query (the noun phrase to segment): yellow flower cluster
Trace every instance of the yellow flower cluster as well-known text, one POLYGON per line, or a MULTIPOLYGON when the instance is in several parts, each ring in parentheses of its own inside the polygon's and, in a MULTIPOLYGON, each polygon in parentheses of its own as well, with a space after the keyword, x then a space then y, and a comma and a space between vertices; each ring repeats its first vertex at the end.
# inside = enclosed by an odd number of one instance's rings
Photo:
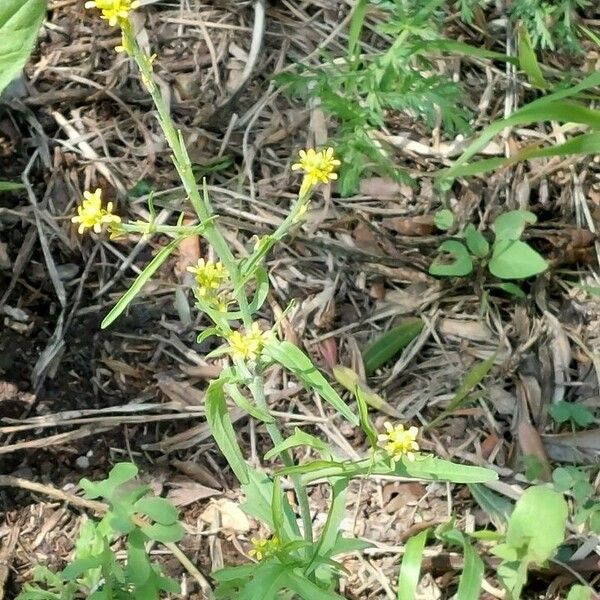
POLYGON ((416 440, 418 433, 418 428, 413 426, 406 430, 402 424, 392 426, 388 421, 383 424, 387 432, 378 436, 379 441, 382 442, 384 449, 391 458, 392 463, 396 463, 405 457, 410 461, 415 461, 415 453, 420 449, 416 440))
POLYGON ((306 193, 319 183, 327 184, 331 180, 336 180, 338 176, 335 170, 342 163, 338 160, 334 158, 334 149, 330 147, 317 153, 313 148, 299 151, 299 162, 292 165, 292 170, 298 170, 304 172, 304 178, 301 190, 301 195, 306 193))
POLYGON ((103 225, 110 225, 122 222, 119 216, 112 214, 113 203, 109 201, 105 209, 102 208, 102 190, 97 188, 95 192, 84 191, 84 199, 82 203, 78 208, 78 215, 71 218, 72 223, 79 223, 78 233, 83 234, 86 228, 92 229, 97 233, 101 233, 103 225))
POLYGON ((115 26, 121 21, 125 20, 129 17, 129 13, 133 10, 137 9, 140 5, 139 0, 90 0, 85 3, 85 8, 98 8, 102 13, 101 18, 102 18, 108 21, 110 26, 115 26))
POLYGON ((228 351, 234 359, 249 360, 254 360, 259 356, 263 349, 270 339, 271 335, 271 331, 262 331, 257 323, 253 323, 249 331, 243 334, 236 330, 228 337, 229 347, 228 351))
POLYGON ((187 271, 194 274, 197 286, 197 292, 199 296, 203 298, 213 296, 216 292, 228 279, 229 275, 224 265, 220 262, 206 261, 202 258, 198 260, 197 266, 187 267, 187 271))
POLYGON ((261 539, 253 538, 251 539, 252 549, 248 552, 249 556, 254 558, 259 561, 269 558, 276 554, 281 549, 281 542, 277 536, 274 536, 269 539, 261 539))

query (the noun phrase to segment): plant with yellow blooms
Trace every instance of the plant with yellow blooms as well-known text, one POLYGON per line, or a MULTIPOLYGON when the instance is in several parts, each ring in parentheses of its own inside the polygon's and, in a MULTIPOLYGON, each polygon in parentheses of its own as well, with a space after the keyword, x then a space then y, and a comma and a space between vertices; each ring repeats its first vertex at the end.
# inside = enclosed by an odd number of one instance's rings
MULTIPOLYGON (((261 325, 272 318, 265 305, 271 287, 264 260, 272 248, 295 228, 301 227, 313 193, 335 181, 340 163, 332 147, 302 149, 290 169, 302 175, 296 200, 291 204, 288 215, 274 231, 259 238, 247 255, 240 256, 238 246, 232 248, 223 234, 219 218, 214 215, 206 183, 198 186, 181 131, 172 120, 168 105, 154 79, 154 58, 139 47, 130 18, 138 3, 124 0, 95 0, 86 4, 101 11, 101 17, 122 30, 121 50, 134 62, 154 103, 158 119, 190 205, 174 224, 155 223, 151 201, 149 222, 128 222, 113 213, 113 203, 103 204, 101 191, 86 192, 73 220, 82 234, 89 230, 117 235, 169 236, 173 240, 161 250, 102 321, 104 329, 122 315, 159 267, 188 236, 202 236, 213 258, 202 258, 187 270, 193 275, 190 294, 203 318, 198 343, 214 337, 217 347, 205 358, 221 360, 222 374, 208 384, 203 397, 206 421, 230 471, 223 474, 237 479, 246 498, 244 510, 272 534, 262 539, 253 539, 247 551, 257 564, 222 568, 211 575, 217 586, 215 593, 220 598, 257 597, 257 590, 269 589, 269 597, 325 598, 342 600, 336 590, 344 567, 334 559, 338 554, 364 550, 366 542, 342 535, 340 524, 345 515, 346 490, 351 480, 371 475, 421 479, 478 482, 494 478, 494 474, 486 469, 456 465, 418 452, 417 428, 386 424, 381 447, 361 394, 356 391, 356 404, 347 403, 300 346, 283 339, 279 322, 261 325), (269 401, 276 372, 285 372, 285 382, 299 381, 307 391, 304 401, 319 397, 321 411, 327 406, 327 419, 345 420, 349 426, 363 431, 371 447, 357 447, 358 460, 339 460, 337 447, 299 428, 290 434, 281 424, 269 401), (256 423, 256 431, 269 435, 273 446, 264 458, 272 463, 269 474, 246 456, 230 412, 234 405, 256 423), (330 509, 326 520, 314 523, 309 490, 316 480, 329 482, 330 509), (195 224, 184 218, 192 210, 195 216, 195 224), (315 459, 299 462, 298 457, 311 455, 315 459)), ((185 556, 180 559, 194 579, 200 580, 185 556)), ((213 596, 203 582, 203 596, 213 596)))

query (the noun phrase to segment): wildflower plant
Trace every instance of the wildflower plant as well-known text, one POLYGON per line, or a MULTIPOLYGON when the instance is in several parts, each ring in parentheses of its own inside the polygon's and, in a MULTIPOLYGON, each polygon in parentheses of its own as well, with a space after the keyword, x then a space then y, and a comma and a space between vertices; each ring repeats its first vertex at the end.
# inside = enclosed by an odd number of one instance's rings
POLYGON ((229 361, 219 378, 210 383, 205 394, 205 416, 217 444, 247 498, 243 508, 272 533, 264 539, 253 539, 247 554, 258 563, 226 568, 211 574, 218 584, 217 598, 260 597, 265 600, 278 598, 283 590, 304 599, 338 599, 337 580, 344 569, 335 556, 365 548, 365 542, 341 535, 340 526, 345 511, 346 491, 352 479, 369 475, 389 475, 464 483, 483 482, 497 477, 486 468, 458 465, 418 451, 416 427, 388 426, 382 448, 358 388, 356 392, 357 410, 348 405, 300 347, 279 338, 277 323, 270 327, 261 325, 257 318, 270 290, 264 261, 271 248, 302 222, 314 191, 336 179, 340 163, 332 148, 302 150, 292 168, 303 175, 297 198, 277 230, 259 239, 247 257, 236 256, 226 241, 212 208, 206 184, 198 186, 181 132, 177 130, 153 74, 154 58, 144 53, 136 41, 130 15, 137 3, 120 0, 96 0, 87 4, 101 11, 101 17, 122 30, 121 50, 137 64, 143 82, 154 102, 159 123, 172 153, 172 159, 198 223, 184 225, 183 213, 175 225, 156 224, 151 216, 149 222, 123 222, 112 211, 112 205, 103 206, 99 192, 87 193, 73 220, 84 234, 86 229, 105 230, 112 235, 142 234, 148 236, 165 233, 175 238, 159 252, 105 318, 101 327, 107 327, 119 317, 153 274, 186 237, 201 235, 212 249, 214 260, 202 259, 188 270, 193 274, 193 293, 197 307, 212 323, 197 335, 199 342, 213 335, 223 343, 208 356, 220 356, 229 361), (371 447, 360 460, 341 460, 326 442, 300 429, 285 438, 265 396, 265 375, 276 365, 298 379, 310 393, 319 395, 333 410, 332 418, 341 418, 362 429, 371 447), (272 476, 250 466, 238 441, 229 411, 232 402, 263 426, 274 444, 264 460, 277 460, 272 476), (310 506, 309 483, 325 478, 330 488, 330 505, 325 525, 316 531, 310 506), (315 461, 299 464, 295 461, 294 448, 307 446, 320 456, 315 461), (294 491, 293 502, 283 490, 283 479, 290 481, 294 491))

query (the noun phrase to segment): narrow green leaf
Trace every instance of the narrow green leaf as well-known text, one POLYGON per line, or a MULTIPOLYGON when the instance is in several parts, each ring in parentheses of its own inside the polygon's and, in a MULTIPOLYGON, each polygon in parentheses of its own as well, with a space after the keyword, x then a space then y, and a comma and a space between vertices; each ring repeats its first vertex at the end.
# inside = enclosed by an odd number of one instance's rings
POLYGON ((254 405, 242 394, 237 386, 233 384, 226 384, 224 388, 227 394, 231 397, 235 404, 251 416, 259 421, 266 423, 272 423, 275 421, 273 416, 269 412, 254 405))
MULTIPOLYGON (((264 473, 248 467, 248 483, 242 485, 242 490, 246 498, 242 506, 243 509, 246 513, 268 525, 272 531, 276 531, 271 508, 273 493, 273 481, 264 473)), ((284 520, 283 530, 285 534, 285 539, 294 539, 300 537, 300 531, 294 514, 285 496, 283 508, 284 520)))
POLYGON ((290 371, 306 385, 316 392, 353 425, 358 426, 359 422, 358 418, 350 409, 314 365, 310 359, 295 345, 286 341, 267 344, 264 353, 290 371))
POLYGON ((402 560, 398 584, 397 596, 398 600, 414 600, 416 593, 420 575, 421 566, 425 544, 429 530, 425 530, 412 537, 406 542, 404 555, 402 560))
POLYGON ((495 276, 502 279, 524 279, 541 273, 547 270, 548 264, 543 257, 526 243, 519 240, 514 241, 504 240, 494 244, 493 253, 488 266, 491 273, 495 276))
POLYGON ((264 455, 265 460, 270 460, 285 451, 298 446, 306 446, 311 447, 317 450, 328 460, 331 458, 331 453, 327 444, 317 437, 303 431, 296 427, 294 433, 283 441, 275 446, 264 455))
POLYGON ((286 582, 290 589, 294 591, 304 600, 344 600, 344 598, 332 591, 328 591, 321 588, 307 578, 292 571, 288 571, 286 574, 286 582))
POLYGON ((543 90, 547 89, 548 85, 544 78, 542 71, 539 64, 529 35, 525 27, 522 24, 518 29, 518 51, 520 67, 525 73, 529 81, 533 86, 543 90))
POLYGON ((368 415, 368 405, 365 399, 364 394, 360 387, 356 385, 355 390, 355 394, 359 411, 359 418, 361 427, 366 435, 372 448, 375 449, 378 445, 378 435, 368 415))
POLYGON ((163 525, 159 523, 155 523, 151 525, 141 527, 142 532, 149 538, 163 543, 167 543, 178 542, 183 538, 185 531, 180 523, 177 522, 170 525, 163 525))
POLYGON ((502 531, 506 530, 506 525, 513 509, 513 503, 505 497, 494 492, 484 485, 478 484, 470 484, 468 487, 475 500, 492 521, 497 530, 502 531))
MULTIPOLYGON (((348 480, 343 478, 331 480, 331 505, 327 515, 327 519, 319 540, 315 556, 329 556, 334 549, 340 533, 340 525, 346 513, 346 507, 348 480)), ((308 570, 307 574, 311 573, 308 570)), ((315 562, 314 566, 317 566, 315 562)))
POLYGON ((0 181, 0 192, 11 191, 13 191, 18 189, 22 189, 26 186, 20 183, 4 181, 0 181))
POLYGON ((368 0, 358 0, 355 5, 351 19, 348 36, 348 56, 350 61, 352 61, 359 50, 360 46, 359 45, 360 38, 368 6, 368 0))
POLYGON ((424 429, 430 429, 444 419, 461 405, 468 397, 472 391, 487 375, 493 366, 496 358, 496 352, 486 360, 477 364, 469 370, 454 396, 445 410, 428 424, 424 429))
POLYGON ((473 265, 471 257, 466 247, 460 242, 453 240, 447 240, 440 245, 439 252, 449 254, 454 258, 450 263, 439 257, 435 259, 429 268, 429 273, 434 276, 453 277, 465 276, 471 273, 473 269, 473 265))
POLYGON ((407 320, 378 337, 363 353, 363 358, 367 375, 371 374, 392 358, 401 350, 407 346, 411 341, 419 335, 424 326, 424 322, 418 318, 407 320))
POLYGON ((457 591, 457 598, 464 600, 479 600, 480 596, 481 586, 484 574, 484 565, 482 560, 475 551, 472 545, 465 540, 463 546, 464 566, 459 581, 459 587, 457 591))
POLYGON ((206 418, 214 438, 219 447, 240 483, 245 484, 249 482, 248 468, 238 443, 225 400, 224 389, 225 381, 219 379, 210 383, 206 393, 205 401, 206 418))
POLYGON ((281 478, 276 477, 273 482, 273 488, 271 505, 272 519, 274 528, 273 530, 274 534, 278 536, 279 540, 285 543, 287 540, 284 527, 284 513, 283 502, 284 494, 281 485, 281 478))
POLYGON ((139 275, 131 286, 119 300, 104 319, 101 324, 101 328, 104 329, 111 325, 122 313, 149 280, 170 255, 187 236, 181 236, 172 241, 159 252, 139 275))

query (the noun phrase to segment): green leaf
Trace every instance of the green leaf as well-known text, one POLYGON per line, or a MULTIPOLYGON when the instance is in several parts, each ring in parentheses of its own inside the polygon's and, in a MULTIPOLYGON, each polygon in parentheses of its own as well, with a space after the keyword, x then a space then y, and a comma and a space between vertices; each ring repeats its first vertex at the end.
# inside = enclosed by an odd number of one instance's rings
POLYGON ((501 282, 503 283, 492 284, 488 287, 499 289, 519 299, 524 299, 527 297, 525 293, 520 287, 515 284, 511 282, 501 282))
POLYGON ((327 519, 319 540, 318 546, 315 554, 315 558, 320 556, 327 557, 331 555, 339 538, 341 523, 346 513, 346 507, 348 480, 344 478, 342 478, 331 481, 331 505, 327 515, 327 519))
POLYGON ((367 0, 358 0, 355 6, 352 14, 348 36, 348 56, 351 62, 361 47, 359 45, 361 31, 362 31, 368 5, 367 0))
POLYGON ((547 270, 548 265, 544 258, 534 250, 526 242, 518 241, 503 240, 494 244, 493 253, 488 266, 491 273, 495 276, 502 279, 524 279, 541 273, 547 270))
POLYGON ((474 255, 480 258, 485 258, 489 252, 489 244, 483 234, 477 230, 475 228, 472 224, 468 224, 464 232, 466 244, 470 252, 474 255))
POLYGON ((150 539, 164 543, 179 542, 183 537, 185 532, 182 525, 177 522, 170 525, 163 525, 159 523, 155 523, 147 526, 141 527, 142 532, 150 539))
POLYGON ((290 371, 306 385, 317 393, 353 425, 358 426, 359 420, 315 366, 309 358, 295 345, 286 341, 267 344, 264 353, 290 371))
POLYGON ((304 600, 344 600, 344 598, 334 592, 322 589, 306 577, 293 571, 288 571, 285 575, 287 586, 299 595, 304 600))
POLYGON ((517 502, 510 518, 505 541, 514 548, 525 548, 527 557, 531 561, 540 564, 552 557, 560 544, 564 541, 568 507, 566 502, 561 494, 546 486, 533 486, 526 490, 517 502))
POLYGON ((439 209, 434 215, 434 223, 437 228, 441 230, 449 230, 453 226, 454 222, 454 215, 451 210, 447 209, 439 209))
POLYGON ((177 509, 168 501, 166 499, 158 497, 147 497, 139 500, 134 504, 135 511, 146 515, 158 523, 165 525, 170 525, 177 522, 179 517, 177 509))
POLYGON ((367 375, 370 375, 392 358, 418 336, 424 326, 424 322, 419 318, 415 318, 406 320, 397 326, 386 332, 380 336, 372 343, 367 348, 363 354, 363 358, 367 375))
POLYGON ((206 392, 205 401, 206 418, 214 438, 220 449, 240 483, 245 484, 249 482, 248 466, 240 449, 227 407, 224 392, 224 386, 226 382, 223 378, 211 382, 206 392))
POLYGON ((93 482, 85 478, 81 479, 79 484, 86 494, 87 498, 93 498, 103 497, 109 500, 112 499, 117 487, 135 478, 138 472, 138 468, 132 463, 125 462, 121 463, 117 463, 110 471, 107 479, 97 482, 93 482))
POLYGON ((101 328, 104 329, 111 325, 123 312, 131 302, 139 293, 143 287, 166 260, 169 256, 188 235, 178 237, 163 248, 159 252, 139 275, 134 282, 102 321, 101 328))
POLYGON ((46 0, 2 0, 0 7, 0 94, 19 73, 26 63, 33 49, 37 38, 37 34, 46 12, 46 0))
POLYGON ((484 485, 478 484, 470 484, 468 487, 475 500, 485 513, 487 514, 497 530, 504 531, 513 508, 513 503, 503 496, 494 492, 484 485))
POLYGON ((520 210, 513 210, 500 214, 496 219, 491 227, 495 234, 495 239, 496 243, 502 240, 508 240, 512 241, 519 240, 527 224, 532 224, 536 223, 537 219, 536 215, 530 211, 520 210))
POLYGON ((319 451, 327 459, 331 459, 331 453, 327 444, 320 439, 312 435, 307 433, 296 427, 294 433, 283 441, 275 446, 264 455, 265 460, 270 460, 285 451, 298 446, 306 446, 311 447, 319 451))
POLYGON ((446 408, 438 416, 428 423, 425 429, 430 429, 444 419, 461 405, 468 397, 471 392, 487 375, 493 366, 496 358, 496 352, 487 359, 473 366, 466 375, 451 401, 446 408))
MULTIPOLYGON (((245 502, 242 505, 242 509, 251 516, 267 524, 273 532, 275 529, 271 507, 273 495, 273 481, 264 473, 248 467, 248 482, 242 485, 242 490, 246 498, 245 502)), ((283 529, 286 539, 292 539, 300 537, 300 531, 295 516, 285 496, 283 509, 284 519, 283 529)))
POLYGON ((281 484, 281 478, 275 477, 273 484, 273 488, 271 504, 272 521, 274 527, 273 531, 276 536, 285 543, 287 540, 284 527, 284 507, 283 503, 284 495, 281 484))
POLYGON ((482 560, 475 551, 463 533, 454 528, 449 530, 441 532, 440 537, 447 543, 461 545, 463 550, 464 562, 463 570, 459 580, 459 585, 456 596, 462 600, 478 600, 480 596, 481 585, 484 573, 484 565, 482 560))
POLYGON ((566 600, 592 600, 593 596, 593 589, 587 586, 576 584, 570 590, 567 596, 566 600))
POLYGON ((398 600, 414 600, 417 589, 425 544, 429 530, 427 529, 410 538, 406 543, 404 556, 402 560, 398 584, 397 596, 398 600))
POLYGON ((473 265, 471 257, 466 247, 460 242, 453 240, 448 240, 440 244, 439 251, 452 255, 454 259, 451 263, 441 259, 440 257, 436 258, 429 268, 429 273, 435 276, 452 277, 465 276, 471 273, 473 269, 473 265))
POLYGON ((373 450, 377 449, 378 443, 378 435, 368 415, 368 405, 364 393, 358 384, 355 389, 355 395, 359 412, 359 418, 361 427, 366 435, 373 450))
POLYGON ((266 423, 274 423, 275 421, 274 417, 266 410, 260 408, 253 404, 242 394, 237 386, 232 384, 226 384, 224 388, 226 393, 231 397, 235 404, 251 416, 259 421, 266 423))
POLYGON ((542 71, 538 62, 532 45, 531 40, 526 28, 521 24, 518 29, 518 51, 520 67, 525 73, 529 81, 533 86, 543 90, 547 89, 548 85, 544 78, 542 71))
POLYGON ((145 547, 145 542, 147 538, 139 530, 135 530, 128 536, 127 543, 127 578, 137 586, 144 584, 150 576, 151 572, 151 565, 145 547))
POLYGON ((25 187, 22 183, 4 181, 0 181, 0 192, 13 191, 18 189, 22 189, 25 187))

